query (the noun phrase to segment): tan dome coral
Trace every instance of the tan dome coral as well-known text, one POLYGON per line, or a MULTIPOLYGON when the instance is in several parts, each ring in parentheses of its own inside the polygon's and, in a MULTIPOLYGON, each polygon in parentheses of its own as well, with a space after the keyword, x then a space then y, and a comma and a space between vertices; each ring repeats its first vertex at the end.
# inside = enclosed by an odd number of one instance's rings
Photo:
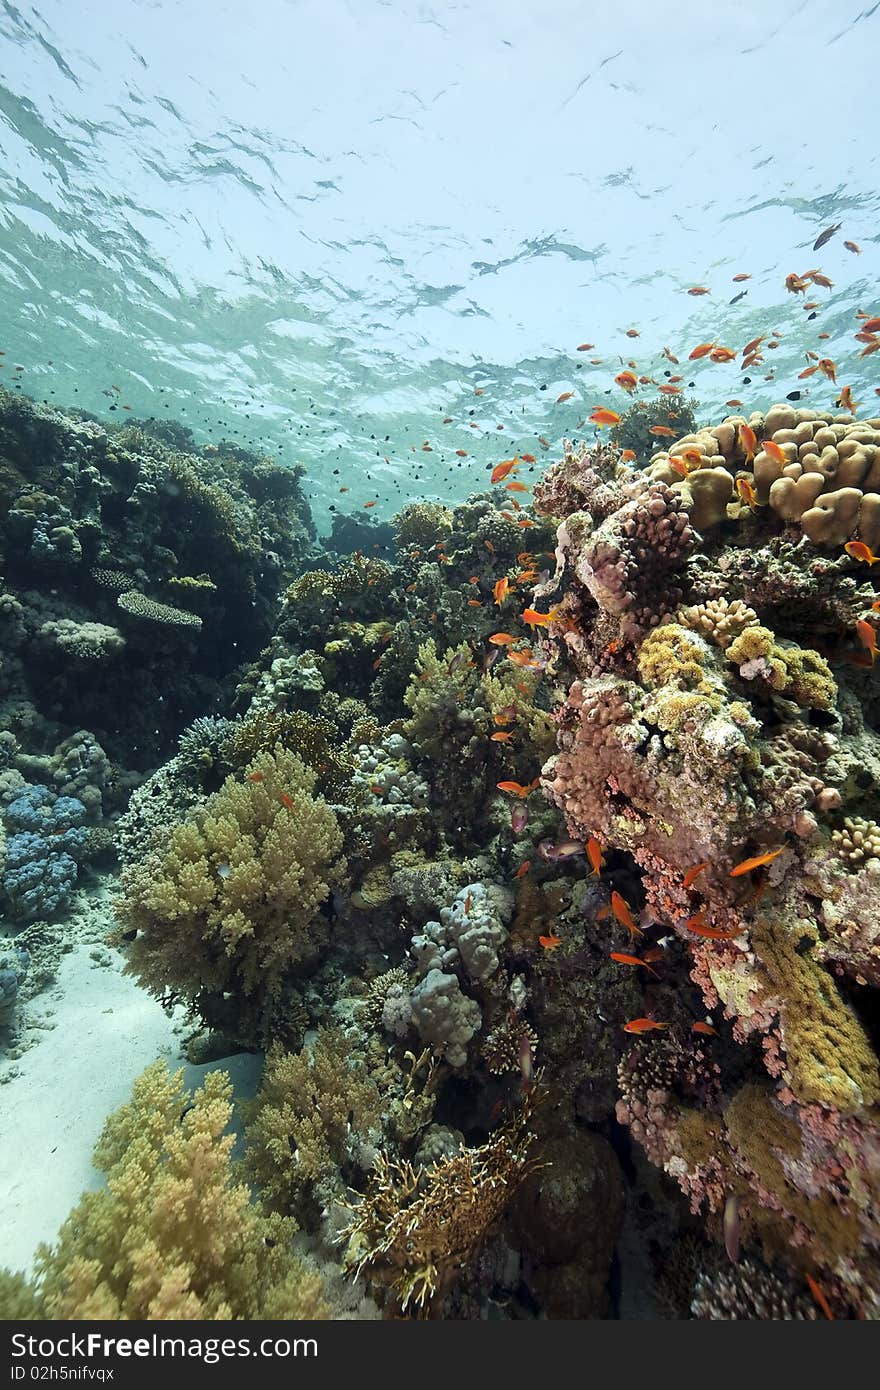
POLYGON ((857 535, 875 550, 880 544, 880 417, 857 421, 847 414, 821 412, 777 403, 767 413, 728 417, 721 424, 686 435, 655 456, 647 471, 650 478, 666 483, 681 495, 699 531, 723 521, 736 473, 752 468, 758 505, 768 505, 784 522, 798 524, 816 545, 838 546, 857 535), (740 426, 748 424, 760 441, 752 459, 743 442, 740 426), (675 460, 685 459, 690 471, 683 480, 675 460), (725 494, 724 474, 732 478, 725 494), (768 451, 764 446, 769 442, 778 447, 768 451))

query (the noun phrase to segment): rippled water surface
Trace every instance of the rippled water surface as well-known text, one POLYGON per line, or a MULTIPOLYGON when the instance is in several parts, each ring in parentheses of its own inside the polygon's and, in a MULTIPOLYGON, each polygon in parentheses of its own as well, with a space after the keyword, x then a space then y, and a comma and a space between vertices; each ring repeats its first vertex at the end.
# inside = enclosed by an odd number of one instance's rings
POLYGON ((880 5, 851 0, 617 5, 598 0, 487 0, 437 5, 404 0, 270 0, 249 6, 208 0, 48 0, 24 6, 0 2, 0 320, 5 376, 39 399, 79 405, 111 420, 117 411, 185 419, 202 442, 228 435, 305 464, 319 528, 329 530, 330 514, 376 500, 376 516, 389 517, 407 496, 462 497, 485 481, 485 469, 517 450, 535 453, 581 431, 593 405, 627 403, 612 379, 629 361, 646 377, 681 371, 710 418, 732 397, 758 409, 796 389, 826 408, 837 393, 825 378, 797 380, 811 349, 838 362, 838 378, 871 410, 878 357, 862 359, 853 338, 855 309, 877 313, 879 147, 875 95, 880 5), (737 362, 667 365, 664 346, 685 363, 694 344, 713 340, 736 349, 761 332, 779 344, 745 383, 737 362), (818 267, 834 286, 788 294, 785 276, 818 267), (835 221, 843 228, 816 253, 812 242, 835 221))

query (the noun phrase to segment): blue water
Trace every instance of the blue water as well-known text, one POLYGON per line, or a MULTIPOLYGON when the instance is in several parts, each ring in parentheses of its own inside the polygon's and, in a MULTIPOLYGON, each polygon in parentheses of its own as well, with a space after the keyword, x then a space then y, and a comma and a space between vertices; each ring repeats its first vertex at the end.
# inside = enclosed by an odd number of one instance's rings
POLYGON ((466 497, 499 459, 579 433, 592 405, 626 403, 612 379, 626 361, 662 382, 664 345, 684 361, 694 344, 715 339, 736 349, 758 333, 774 333, 780 344, 744 386, 737 363, 682 366, 706 418, 719 418, 729 397, 759 409, 799 387, 805 400, 827 409, 837 392, 824 378, 795 381, 810 348, 833 358, 857 400, 874 402, 876 358, 859 359, 853 311, 878 312, 878 122, 875 95, 880 5, 844 0, 730 4, 495 0, 433 5, 406 0, 263 0, 256 6, 216 0, 43 0, 25 7, 0 0, 0 333, 5 379, 40 399, 81 406, 109 420, 130 412, 186 420, 202 443, 225 435, 305 464, 317 525, 327 532, 333 507, 352 510, 375 498, 375 517, 388 517, 410 496, 466 497), (783 288, 786 274, 819 267, 835 284, 815 291, 816 320, 783 288), (810 250, 821 229, 839 220, 844 227, 825 248, 810 250))

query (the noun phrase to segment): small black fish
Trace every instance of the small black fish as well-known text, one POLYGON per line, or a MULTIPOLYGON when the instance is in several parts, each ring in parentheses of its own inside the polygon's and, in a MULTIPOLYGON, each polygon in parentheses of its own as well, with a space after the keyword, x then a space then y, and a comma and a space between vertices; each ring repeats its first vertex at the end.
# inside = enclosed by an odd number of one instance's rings
POLYGON ((793 401, 797 401, 801 399, 801 391, 795 390, 787 394, 786 399, 793 401))
POLYGON ((732 298, 729 302, 729 305, 734 305, 740 300, 747 295, 748 291, 747 290, 743 290, 732 298))
POLYGON ((826 244, 841 227, 843 223, 837 223, 825 229, 819 236, 814 243, 812 248, 814 251, 819 249, 826 244))
POLYGON ((808 316, 808 320, 813 320, 817 318, 818 316, 816 312, 811 312, 808 316))
POLYGON ((742 384, 747 385, 751 384, 751 378, 745 377, 744 376, 742 384))

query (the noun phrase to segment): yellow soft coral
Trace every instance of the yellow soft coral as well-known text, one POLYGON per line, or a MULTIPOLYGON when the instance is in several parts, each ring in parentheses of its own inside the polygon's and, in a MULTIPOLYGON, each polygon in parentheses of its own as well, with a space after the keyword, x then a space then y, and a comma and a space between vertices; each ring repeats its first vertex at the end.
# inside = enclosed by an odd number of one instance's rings
POLYGON ((745 629, 727 648, 727 659, 740 668, 740 673, 747 679, 763 678, 771 687, 802 707, 829 710, 836 704, 837 687, 826 660, 811 649, 803 649, 792 643, 779 643, 771 630, 760 624, 745 629))
POLYGON ((320 1030, 312 1048, 293 1055, 276 1048, 268 1055, 259 1091, 249 1107, 246 1169, 265 1200, 284 1214, 293 1211, 307 1186, 335 1176, 346 1157, 350 1145, 360 1143, 368 1130, 379 1124, 382 1108, 381 1095, 342 1030, 328 1028, 320 1030))
POLYGON ((200 812, 171 830, 166 847, 124 871, 117 913, 123 935, 138 932, 130 947, 129 969, 158 997, 182 997, 207 1020, 236 1030, 241 1038, 257 1038, 265 1032, 286 975, 313 962, 327 939, 327 924, 320 908, 343 874, 342 836, 333 810, 312 795, 316 775, 294 754, 277 746, 275 753, 260 753, 239 780, 231 776, 200 812), (235 1016, 218 1019, 211 1015, 224 995, 232 997, 235 1016))
POLYGON ((31 1306, 31 1315, 52 1319, 109 1319, 118 1320, 306 1318, 329 1318, 319 1275, 289 1251, 295 1224, 279 1216, 266 1216, 251 1202, 247 1186, 237 1179, 229 1158, 234 1138, 225 1132, 232 1114, 230 1079, 224 1071, 211 1072, 188 1105, 180 1070, 172 1076, 163 1062, 156 1062, 135 1081, 132 1100, 109 1118, 95 1150, 94 1163, 108 1175, 106 1188, 85 1193, 62 1227, 56 1245, 38 1248, 32 1285, 5 1275, 0 1285, 9 1295, 8 1308, 31 1306))

